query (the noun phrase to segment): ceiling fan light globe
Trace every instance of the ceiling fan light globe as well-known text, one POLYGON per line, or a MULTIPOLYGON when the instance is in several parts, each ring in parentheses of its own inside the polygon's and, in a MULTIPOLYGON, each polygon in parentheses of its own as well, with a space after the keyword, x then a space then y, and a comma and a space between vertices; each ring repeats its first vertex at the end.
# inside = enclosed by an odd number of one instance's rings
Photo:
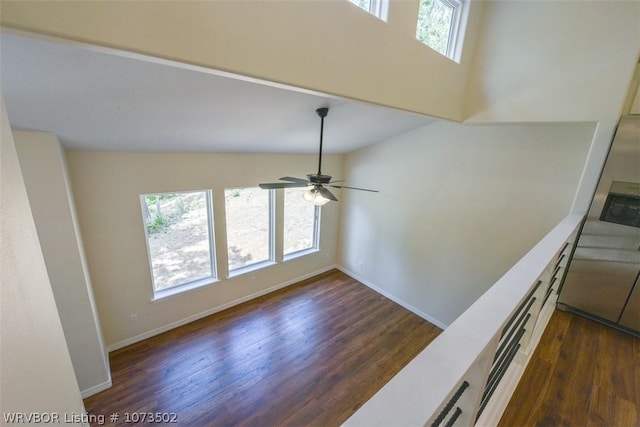
POLYGON ((315 187, 311 187, 306 191, 302 194, 303 199, 310 203, 318 206, 322 206, 328 203, 330 200, 322 196, 315 187))

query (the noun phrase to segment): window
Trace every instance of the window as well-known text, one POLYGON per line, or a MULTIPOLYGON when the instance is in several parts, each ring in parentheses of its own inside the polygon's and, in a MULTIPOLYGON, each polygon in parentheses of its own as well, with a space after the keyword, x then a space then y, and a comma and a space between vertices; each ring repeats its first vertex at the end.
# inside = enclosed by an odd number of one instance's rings
POLYGON ((382 20, 387 21, 388 4, 388 0, 347 0, 362 9, 368 12, 382 20))
POLYGON ((225 201, 228 263, 230 276, 240 274, 248 269, 252 270, 273 263, 274 257, 274 241, 273 234, 274 225, 273 204, 274 194, 273 190, 266 191, 257 187, 225 189, 225 201))
POLYGON ((463 3, 459 0, 420 0, 419 6, 416 36, 417 40, 432 48, 443 55, 448 57, 459 62, 459 47, 457 42, 462 12, 463 3))
POLYGON ((284 224, 283 251, 285 260, 300 255, 307 253, 312 250, 318 250, 318 231, 320 207, 312 204, 303 199, 302 195, 308 188, 286 188, 284 191, 284 224))
POLYGON ((140 196, 153 284, 154 298, 176 294, 182 291, 209 284, 216 280, 215 258, 212 221, 211 194, 210 190, 199 191, 147 194, 140 196))

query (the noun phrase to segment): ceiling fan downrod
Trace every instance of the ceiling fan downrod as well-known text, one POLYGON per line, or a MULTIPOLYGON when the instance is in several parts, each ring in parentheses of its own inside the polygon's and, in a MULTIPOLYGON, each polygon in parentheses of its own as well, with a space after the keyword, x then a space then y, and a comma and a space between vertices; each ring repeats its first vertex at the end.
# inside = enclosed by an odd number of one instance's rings
POLYGON ((327 115, 329 110, 326 106, 322 108, 318 108, 316 111, 317 114, 321 119, 320 140, 319 149, 318 172, 317 175, 320 176, 322 175, 321 170, 322 161, 323 139, 323 135, 324 119, 327 115))

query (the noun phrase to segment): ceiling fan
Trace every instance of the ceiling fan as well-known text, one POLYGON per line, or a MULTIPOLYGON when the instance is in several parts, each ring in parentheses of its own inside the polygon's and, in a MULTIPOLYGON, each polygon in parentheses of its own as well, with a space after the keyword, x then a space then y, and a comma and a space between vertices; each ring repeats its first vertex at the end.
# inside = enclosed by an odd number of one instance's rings
POLYGON ((329 108, 323 107, 316 110, 317 115, 321 118, 320 137, 318 166, 318 170, 317 174, 308 174, 306 179, 291 177, 287 176, 278 179, 286 182, 274 183, 265 183, 259 184, 259 188, 266 189, 293 188, 298 187, 310 187, 303 195, 304 199, 316 205, 320 206, 324 205, 330 201, 339 201, 326 187, 349 189, 372 192, 380 192, 375 190, 339 185, 335 185, 335 183, 344 181, 331 181, 332 177, 328 175, 323 175, 321 171, 322 161, 323 134, 324 120, 328 113, 329 108))

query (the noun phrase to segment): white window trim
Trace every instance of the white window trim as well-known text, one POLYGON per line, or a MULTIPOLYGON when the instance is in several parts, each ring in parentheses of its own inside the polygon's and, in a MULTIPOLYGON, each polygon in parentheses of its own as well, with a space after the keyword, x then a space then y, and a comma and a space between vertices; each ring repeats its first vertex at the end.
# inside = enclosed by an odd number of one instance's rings
POLYGON ((387 22, 388 18, 389 0, 370 0, 369 6, 368 10, 363 9, 358 5, 348 0, 347 1, 351 4, 361 10, 363 10, 376 17, 383 21, 387 22))
POLYGON ((314 253, 319 252, 320 230, 321 220, 320 222, 321 210, 321 206, 315 206, 314 215, 314 229, 313 242, 310 248, 303 249, 285 254, 283 252, 283 260, 284 262, 314 253))
POLYGON ((209 286, 220 283, 219 279, 206 278, 187 283, 173 287, 154 292, 151 302, 155 302, 169 298, 175 296, 180 295, 209 286))
MULTIPOLYGON (((268 197, 269 209, 269 229, 268 238, 269 236, 268 248, 269 252, 268 259, 245 265, 232 269, 228 269, 228 274, 227 278, 232 278, 271 266, 276 264, 275 259, 275 222, 276 218, 275 211, 275 190, 270 188, 268 197)), ((229 189, 256 188, 258 187, 231 187, 225 188, 225 192, 229 189)), ((228 253, 228 238, 227 240, 227 255, 228 253)), ((225 207, 225 216, 226 214, 226 205, 225 207)))
POLYGON ((187 292, 219 282, 217 271, 215 244, 213 229, 214 219, 213 221, 212 192, 210 189, 200 190, 170 191, 140 194, 141 211, 143 220, 143 225, 145 236, 145 242, 147 249, 147 257, 150 270, 152 289, 153 294, 151 300, 152 302, 187 292), (207 277, 179 284, 156 291, 155 278, 153 271, 153 266, 149 244, 149 235, 147 229, 147 225, 144 216, 144 211, 145 197, 151 195, 189 193, 195 193, 200 192, 205 193, 208 223, 209 253, 210 257, 211 275, 207 277))
MULTIPOLYGON (((444 56, 458 63, 460 63, 468 15, 469 1, 471 0, 438 0, 452 7, 453 9, 446 50, 444 56)), ((419 40, 416 41, 438 53, 441 53, 419 40)), ((417 20, 415 25, 418 25, 417 20)))
POLYGON ((237 268, 229 271, 228 279, 230 279, 250 273, 267 268, 268 267, 278 264, 274 261, 270 260, 266 260, 262 261, 237 268))
POLYGON ((373 15, 386 22, 387 22, 388 18, 389 0, 370 0, 370 8, 369 12, 373 15))
POLYGON ((466 8, 468 1, 456 0, 439 0, 452 6, 453 10, 447 45, 446 54, 447 57, 459 63, 460 59, 462 47, 462 40, 465 38, 463 33, 461 37, 461 25, 463 10, 466 8))

